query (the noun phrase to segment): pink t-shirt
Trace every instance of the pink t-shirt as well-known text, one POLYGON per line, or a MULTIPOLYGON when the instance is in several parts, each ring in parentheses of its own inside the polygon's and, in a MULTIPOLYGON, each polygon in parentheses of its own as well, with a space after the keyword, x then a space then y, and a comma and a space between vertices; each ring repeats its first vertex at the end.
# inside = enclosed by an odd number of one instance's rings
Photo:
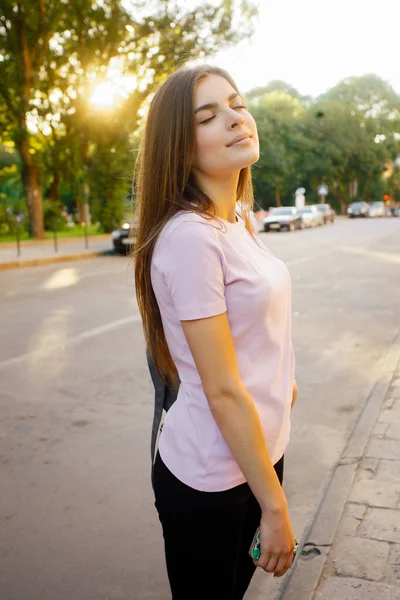
POLYGON ((294 358, 291 339, 291 285, 289 273, 285 265, 271 254, 260 240, 254 240, 246 229, 242 217, 235 224, 216 218, 209 220, 191 212, 180 212, 166 224, 157 241, 153 254, 151 270, 152 285, 160 310, 167 342, 178 371, 181 383, 177 399, 166 415, 159 443, 160 456, 172 473, 182 482, 195 489, 205 491, 222 491, 244 483, 245 479, 221 433, 213 417, 181 325, 181 320, 194 320, 218 315, 227 311, 242 380, 253 400, 259 414, 271 460, 275 464, 282 456, 289 441, 291 404, 294 374, 294 358))

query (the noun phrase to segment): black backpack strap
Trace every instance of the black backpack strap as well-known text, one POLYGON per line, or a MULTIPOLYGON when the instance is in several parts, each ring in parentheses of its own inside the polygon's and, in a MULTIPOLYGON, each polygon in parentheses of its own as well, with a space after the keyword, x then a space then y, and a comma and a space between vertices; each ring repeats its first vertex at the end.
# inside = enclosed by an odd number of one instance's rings
POLYGON ((151 476, 153 488, 153 469, 156 451, 156 446, 157 438, 163 413, 163 410, 168 411, 176 399, 179 388, 175 389, 166 386, 162 380, 147 349, 146 351, 147 361, 155 392, 153 422, 151 436, 151 451, 152 471, 151 476))

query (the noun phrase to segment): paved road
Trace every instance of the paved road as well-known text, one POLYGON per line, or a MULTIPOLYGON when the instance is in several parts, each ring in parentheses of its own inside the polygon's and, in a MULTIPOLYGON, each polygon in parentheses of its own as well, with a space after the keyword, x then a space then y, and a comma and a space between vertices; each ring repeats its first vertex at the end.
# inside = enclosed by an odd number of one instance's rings
MULTIPOLYGON (((152 393, 144 358, 144 345, 134 294, 132 267, 125 258, 111 256, 76 263, 0 272, 0 457, 1 479, 0 508, 0 600, 167 600, 169 596, 164 564, 161 533, 153 505, 149 476, 149 438, 152 413, 152 393)), ((400 219, 339 221, 333 226, 291 233, 261 234, 268 247, 287 263, 293 278, 294 336, 300 397, 293 413, 292 440, 286 456, 285 488, 296 534, 300 536, 316 506, 329 474, 342 450, 375 379, 382 359, 397 333, 400 321, 400 219)), ((273 599, 280 583, 258 572, 246 597, 250 600, 273 599)))

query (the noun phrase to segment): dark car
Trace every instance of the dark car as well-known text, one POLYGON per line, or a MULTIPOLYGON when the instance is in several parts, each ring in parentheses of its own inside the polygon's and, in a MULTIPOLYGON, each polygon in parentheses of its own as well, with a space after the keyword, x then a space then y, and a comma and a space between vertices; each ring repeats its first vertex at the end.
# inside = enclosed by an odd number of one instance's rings
POLYGON ((336 215, 336 213, 329 204, 323 203, 325 204, 318 204, 316 205, 318 210, 323 216, 324 224, 330 223, 334 223, 336 215))
POLYGON ((347 212, 348 216, 351 218, 359 217, 363 217, 364 218, 369 216, 369 205, 367 202, 363 201, 357 201, 359 202, 354 202, 348 207, 347 212))
POLYGON ((136 241, 137 220, 136 218, 132 220, 127 220, 123 221, 120 227, 112 232, 112 241, 115 252, 119 254, 124 256, 129 255, 136 241))
POLYGON ((264 227, 264 231, 279 230, 293 231, 296 229, 303 229, 304 227, 302 216, 296 207, 292 207, 277 207, 270 210, 269 214, 263 221, 264 227))

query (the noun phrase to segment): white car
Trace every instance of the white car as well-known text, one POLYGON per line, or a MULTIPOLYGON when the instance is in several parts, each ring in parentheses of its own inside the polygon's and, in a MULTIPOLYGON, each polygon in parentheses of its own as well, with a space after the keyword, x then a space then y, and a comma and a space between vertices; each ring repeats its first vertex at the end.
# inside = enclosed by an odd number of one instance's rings
POLYGON ((386 208, 384 202, 380 201, 376 201, 378 202, 374 202, 370 203, 369 208, 369 216, 372 217, 384 217, 386 213, 386 208))
POLYGON ((305 227, 315 227, 320 226, 324 224, 324 218, 322 213, 318 209, 316 205, 311 205, 301 208, 300 211, 305 227))
POLYGON ((365 218, 369 216, 369 205, 367 202, 363 201, 356 201, 352 203, 351 203, 347 210, 347 215, 348 213, 349 218, 365 218))
POLYGON ((286 207, 277 207, 271 208, 268 216, 263 219, 264 230, 265 232, 272 231, 292 231, 303 228, 302 216, 296 207, 290 206, 286 207))

